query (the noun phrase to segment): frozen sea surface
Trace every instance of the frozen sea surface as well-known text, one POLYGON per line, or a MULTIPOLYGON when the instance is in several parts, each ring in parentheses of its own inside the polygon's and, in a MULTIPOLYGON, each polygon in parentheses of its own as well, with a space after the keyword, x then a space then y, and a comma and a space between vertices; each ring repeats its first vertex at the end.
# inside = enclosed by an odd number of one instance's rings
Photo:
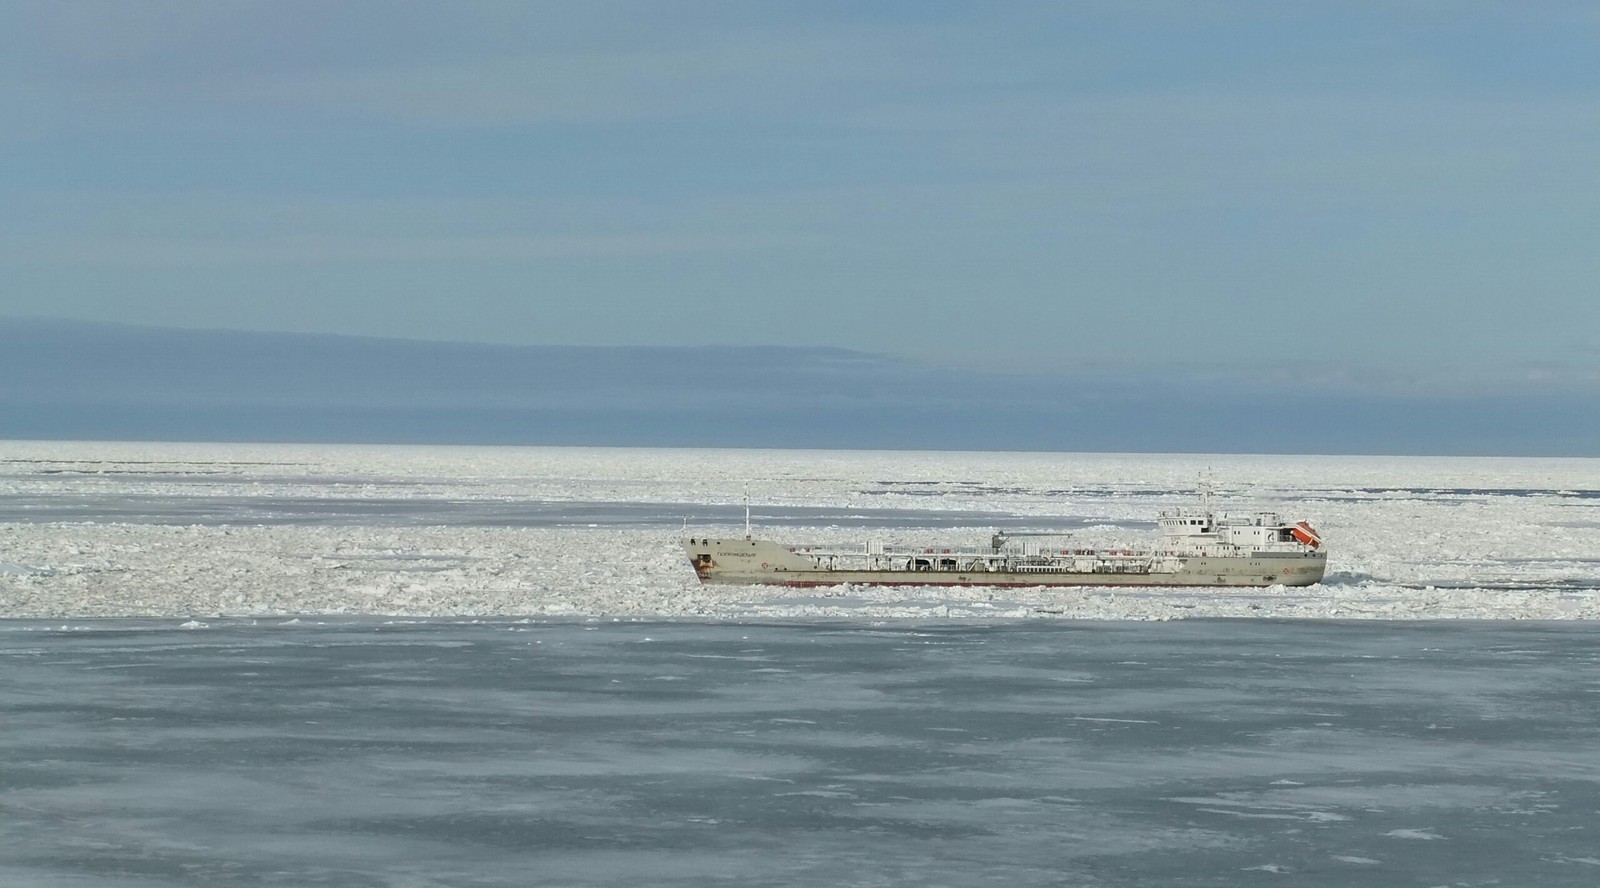
POLYGON ((1586 624, 1190 620, 1170 623, 809 624, 342 620, 0 621, 0 884, 18 888, 224 886, 1006 885, 1097 886, 1594 886, 1600 878, 1600 646, 1586 624))
POLYGON ((0 442, 0 617, 183 616, 316 614, 606 616, 712 619, 1168 619, 1186 617, 1600 619, 1600 459, 1342 457, 326 446, 0 442), (1202 590, 783 589, 699 586, 676 542, 685 532, 742 533, 742 502, 748 496, 761 532, 795 544, 978 544, 997 528, 1068 531, 1091 545, 1138 541, 1161 509, 1190 504, 1201 475, 1212 477, 1227 511, 1274 510, 1315 524, 1330 546, 1329 575, 1322 585, 1300 589, 1202 590))

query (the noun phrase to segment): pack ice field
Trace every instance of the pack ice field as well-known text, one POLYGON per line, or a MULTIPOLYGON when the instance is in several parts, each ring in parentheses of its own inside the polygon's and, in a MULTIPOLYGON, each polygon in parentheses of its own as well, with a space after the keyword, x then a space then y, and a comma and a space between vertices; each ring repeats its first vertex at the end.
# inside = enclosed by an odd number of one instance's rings
POLYGON ((189 617, 306 614, 602 616, 697 619, 879 618, 888 619, 1165 619, 1189 617, 1600 619, 1600 459, 900 452, 500 447, 329 446, 71 442, 0 442, 0 617, 189 617), (726 538, 742 533, 746 503, 762 537, 842 547, 867 538, 887 547, 915 545, 930 537, 979 542, 998 534, 1052 533, 1081 547, 1116 547, 1150 532, 1159 512, 1189 505, 1202 478, 1214 487, 1219 511, 1275 511, 1314 523, 1327 548, 1326 574, 1317 585, 1252 588, 1046 588, 834 585, 804 588, 701 584, 680 543, 692 533, 726 538))

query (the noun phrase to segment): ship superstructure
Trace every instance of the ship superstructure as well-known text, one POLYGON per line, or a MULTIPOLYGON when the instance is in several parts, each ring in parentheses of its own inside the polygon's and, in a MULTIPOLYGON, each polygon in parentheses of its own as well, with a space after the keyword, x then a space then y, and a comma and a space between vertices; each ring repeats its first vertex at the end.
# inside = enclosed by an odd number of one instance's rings
POLYGON ((1199 508, 1162 511, 1157 517, 1158 536, 1148 547, 1092 548, 1074 545, 1070 533, 994 533, 986 546, 889 546, 874 540, 847 546, 792 546, 752 537, 747 528, 743 538, 688 537, 682 544, 701 582, 798 586, 868 585, 1037 586, 1305 586, 1322 581, 1327 559, 1319 534, 1305 521, 1289 523, 1272 511, 1233 516, 1213 512, 1208 494, 1199 508))

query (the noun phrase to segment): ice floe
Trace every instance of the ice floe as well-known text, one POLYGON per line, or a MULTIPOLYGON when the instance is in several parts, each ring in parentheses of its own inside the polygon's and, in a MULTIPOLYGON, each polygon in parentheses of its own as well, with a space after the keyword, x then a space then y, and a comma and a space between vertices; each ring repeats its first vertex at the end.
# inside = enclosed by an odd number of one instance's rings
POLYGON ((1070 619, 1155 620, 1201 617, 1357 619, 1600 619, 1600 460, 1343 457, 326 446, 0 442, 0 617, 66 617, 342 614, 733 619, 868 618, 954 620, 1070 619), (747 496, 766 535, 803 543, 978 541, 995 527, 1068 526, 1085 541, 1112 541, 1142 532, 1161 508, 1185 504, 1202 473, 1215 480, 1228 510, 1271 509, 1311 520, 1330 544, 1329 578, 1319 587, 1226 590, 704 587, 697 583, 676 544, 684 526, 725 534, 738 528, 747 496))

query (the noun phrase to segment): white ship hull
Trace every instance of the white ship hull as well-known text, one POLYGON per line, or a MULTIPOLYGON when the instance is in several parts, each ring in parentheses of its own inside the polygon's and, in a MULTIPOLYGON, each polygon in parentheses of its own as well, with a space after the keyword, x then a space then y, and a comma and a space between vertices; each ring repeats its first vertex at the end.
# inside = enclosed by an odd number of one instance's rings
POLYGON ((1056 533, 996 533, 987 548, 934 547, 894 549, 872 541, 851 547, 789 546, 747 535, 737 539, 693 537, 682 540, 687 555, 701 582, 795 586, 873 585, 885 586, 959 586, 1226 587, 1311 586, 1323 580, 1327 561, 1320 536, 1305 521, 1290 525, 1269 511, 1236 518, 1211 512, 1208 492, 1202 509, 1164 511, 1157 520, 1161 535, 1147 548, 1084 549, 1072 547, 1067 535, 1056 533))
POLYGON ((869 568, 861 569, 831 567, 815 557, 766 540, 692 538, 683 540, 685 551, 703 583, 779 585, 797 587, 849 585, 1032 587, 1036 586, 1177 587, 1224 587, 1311 586, 1323 580, 1327 558, 1321 551, 1250 556, 1187 556, 1129 553, 1071 557, 1014 570, 975 569, 972 560, 942 558, 940 553, 929 553, 924 569, 869 568))

